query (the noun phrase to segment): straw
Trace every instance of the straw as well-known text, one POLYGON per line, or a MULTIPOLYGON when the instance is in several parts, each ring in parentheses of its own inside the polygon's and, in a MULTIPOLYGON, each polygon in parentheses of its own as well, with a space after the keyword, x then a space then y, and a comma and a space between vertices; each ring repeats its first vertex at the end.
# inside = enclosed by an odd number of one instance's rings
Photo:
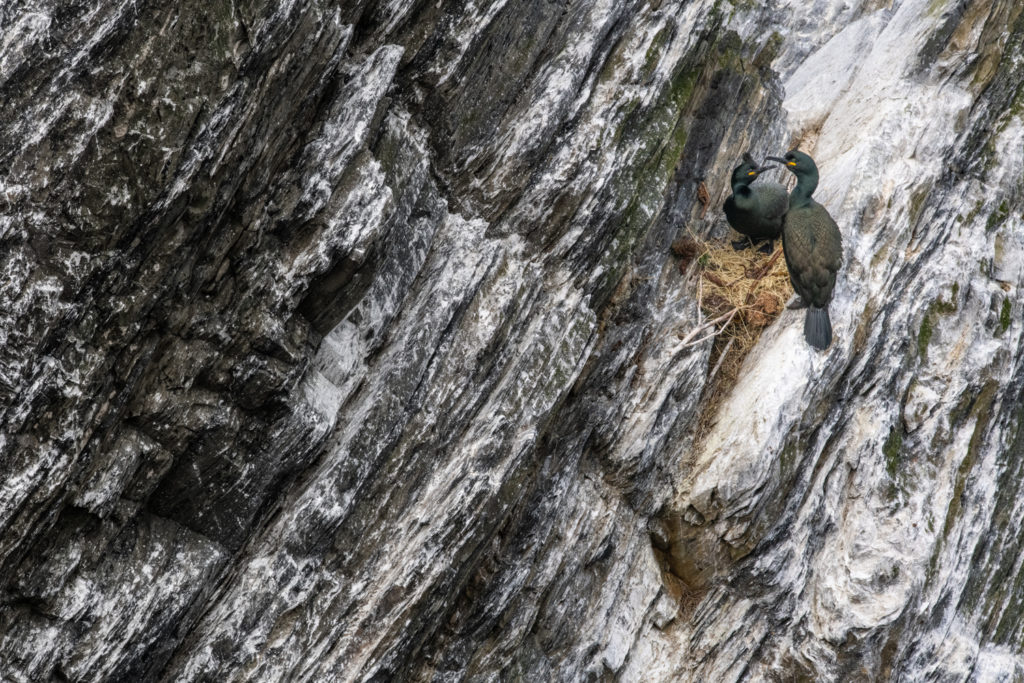
POLYGON ((769 255, 753 249, 735 251, 729 243, 708 242, 690 235, 681 238, 672 244, 672 250, 681 259, 680 268, 686 270, 695 259, 700 279, 698 285, 698 300, 701 313, 697 324, 680 332, 679 337, 686 346, 696 345, 710 338, 714 339, 709 361, 710 371, 705 391, 707 398, 697 431, 698 439, 712 426, 718 405, 737 380, 740 366, 763 332, 780 313, 793 293, 782 252, 781 240, 776 240, 775 250, 769 255))

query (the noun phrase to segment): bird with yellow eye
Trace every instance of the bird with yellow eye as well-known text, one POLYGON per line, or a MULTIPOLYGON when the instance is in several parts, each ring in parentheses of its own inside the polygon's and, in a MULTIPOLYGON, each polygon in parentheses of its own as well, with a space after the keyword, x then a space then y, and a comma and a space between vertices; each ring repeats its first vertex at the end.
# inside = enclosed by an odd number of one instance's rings
POLYGON ((811 197, 818 185, 819 173, 814 161, 808 154, 792 149, 782 157, 765 157, 769 160, 780 162, 797 177, 797 185, 789 195, 788 208, 783 221, 782 234, 784 254, 792 285, 800 300, 790 308, 805 308, 804 337, 810 345, 819 350, 827 349, 832 339, 832 330, 828 307, 832 297, 838 271, 842 263, 842 238, 839 228, 826 209, 811 197))
POLYGON ((778 183, 762 183, 751 185, 760 174, 774 166, 759 166, 749 153, 743 155, 743 162, 735 168, 732 174, 731 183, 733 192, 726 200, 723 207, 728 222, 736 231, 749 239, 733 242, 733 248, 739 250, 758 242, 766 242, 767 249, 761 248, 768 253, 772 252, 773 241, 781 234, 784 216, 787 210, 789 198, 785 187, 778 183))

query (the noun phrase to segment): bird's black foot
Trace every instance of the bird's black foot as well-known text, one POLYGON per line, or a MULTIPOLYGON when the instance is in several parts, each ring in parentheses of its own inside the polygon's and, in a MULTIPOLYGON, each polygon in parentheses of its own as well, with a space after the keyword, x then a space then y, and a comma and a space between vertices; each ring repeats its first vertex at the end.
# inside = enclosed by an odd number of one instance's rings
POLYGON ((758 250, 760 252, 766 254, 772 254, 774 251, 774 240, 764 240, 758 250))
POLYGON ((794 297, 787 303, 786 308, 790 310, 796 310, 803 309, 808 307, 808 303, 803 300, 799 295, 794 295, 794 297))
POLYGON ((735 251, 739 251, 753 247, 752 242, 748 239, 742 239, 744 240, 734 241, 730 243, 732 247, 735 251))

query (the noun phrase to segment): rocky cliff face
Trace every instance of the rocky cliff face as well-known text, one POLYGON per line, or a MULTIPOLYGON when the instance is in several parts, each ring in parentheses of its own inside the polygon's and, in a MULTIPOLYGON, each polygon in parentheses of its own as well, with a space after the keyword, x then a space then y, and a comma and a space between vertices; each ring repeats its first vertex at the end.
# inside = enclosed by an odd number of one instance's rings
POLYGON ((1024 12, 1015 0, 792 1, 632 0, 192 2, 14 0, 0 8, 0 420, 0 660, 7 681, 690 680, 1010 680, 1024 676, 1023 330, 1024 12), (668 245, 681 234, 721 238, 728 174, 742 152, 779 153, 796 144, 816 157, 823 179, 816 195, 842 226, 846 254, 831 312, 837 340, 821 355, 802 343, 800 312, 785 312, 764 335, 725 397, 706 391, 711 342, 683 343, 699 317, 693 265, 681 270, 668 245), (705 216, 696 190, 702 180, 712 196, 705 216))

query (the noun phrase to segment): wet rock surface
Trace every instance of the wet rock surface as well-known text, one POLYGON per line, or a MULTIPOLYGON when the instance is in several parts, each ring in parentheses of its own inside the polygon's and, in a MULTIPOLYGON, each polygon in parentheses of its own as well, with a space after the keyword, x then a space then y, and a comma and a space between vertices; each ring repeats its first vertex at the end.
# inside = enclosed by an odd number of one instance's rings
POLYGON ((83 3, 25 0, 0 7, 0 421, 0 662, 9 681, 544 680, 1011 680, 1021 675, 1022 364, 1024 12, 1011 0, 806 2, 408 2, 83 3), (669 247, 678 236, 727 237, 719 208, 741 152, 778 153, 797 143, 816 158, 823 177, 816 196, 839 222, 847 249, 832 308, 835 343, 820 355, 801 342, 802 312, 785 312, 761 338, 729 394, 713 405, 705 389, 711 342, 684 343, 700 319, 694 263, 682 272, 669 247), (697 191, 703 181, 711 199, 705 216, 697 191))

